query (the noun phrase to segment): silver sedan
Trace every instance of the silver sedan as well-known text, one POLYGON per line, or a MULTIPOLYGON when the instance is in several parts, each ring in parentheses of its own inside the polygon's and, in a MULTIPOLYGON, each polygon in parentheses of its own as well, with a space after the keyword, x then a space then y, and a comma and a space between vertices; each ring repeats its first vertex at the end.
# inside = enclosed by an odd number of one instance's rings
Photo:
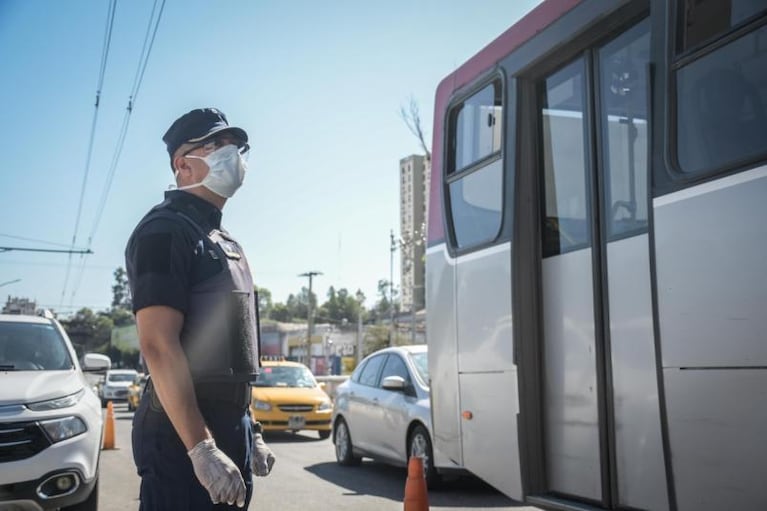
POLYGON ((396 466, 406 466, 410 456, 422 457, 427 485, 434 488, 441 480, 435 467, 430 433, 431 427, 427 349, 427 345, 415 345, 387 348, 377 351, 364 359, 348 380, 338 387, 333 410, 333 440, 338 463, 347 466, 358 465, 364 455, 396 466))

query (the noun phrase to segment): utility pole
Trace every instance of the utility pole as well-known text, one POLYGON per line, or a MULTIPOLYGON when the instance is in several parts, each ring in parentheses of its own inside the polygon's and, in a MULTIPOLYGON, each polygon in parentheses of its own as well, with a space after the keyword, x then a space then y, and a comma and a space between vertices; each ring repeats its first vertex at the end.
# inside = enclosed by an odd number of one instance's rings
POLYGON ((357 299, 359 306, 357 314, 357 325, 356 348, 356 365, 359 365, 362 359, 362 341, 363 337, 362 332, 362 321, 363 301, 358 293, 357 299))
POLYGON ((306 365, 311 368, 311 341, 313 330, 313 320, 312 285, 313 277, 316 276, 322 275, 322 273, 317 271, 310 271, 297 275, 300 277, 309 277, 308 310, 308 319, 306 345, 306 365))
POLYGON ((393 269, 394 253, 397 248, 397 246, 394 235, 393 230, 390 230, 390 278, 389 285, 390 289, 389 298, 390 319, 389 338, 389 347, 394 346, 394 312, 393 289, 393 269))

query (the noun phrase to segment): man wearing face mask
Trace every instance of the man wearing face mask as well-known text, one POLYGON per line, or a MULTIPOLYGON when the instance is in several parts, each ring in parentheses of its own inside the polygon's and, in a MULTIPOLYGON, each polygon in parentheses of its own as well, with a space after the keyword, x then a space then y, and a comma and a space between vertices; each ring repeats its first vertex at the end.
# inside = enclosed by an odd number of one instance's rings
POLYGON ((133 423, 133 455, 141 479, 141 511, 229 509, 248 507, 252 493, 252 475, 268 476, 275 459, 249 415, 250 385, 257 376, 259 364, 256 300, 251 274, 242 248, 221 226, 221 209, 242 183, 246 172, 247 132, 229 125, 225 115, 215 108, 195 109, 177 119, 163 136, 178 189, 166 192, 164 201, 151 209, 136 227, 126 246, 126 263, 141 350, 151 376, 133 423))

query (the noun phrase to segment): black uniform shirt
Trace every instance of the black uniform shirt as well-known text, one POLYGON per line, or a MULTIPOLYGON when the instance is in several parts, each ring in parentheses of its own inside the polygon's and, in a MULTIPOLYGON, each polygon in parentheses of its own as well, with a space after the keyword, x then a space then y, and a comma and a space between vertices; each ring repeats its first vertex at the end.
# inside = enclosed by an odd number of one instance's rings
MULTIPOLYGON (((221 261, 209 251, 200 233, 182 218, 164 218, 151 212, 147 215, 152 218, 135 230, 128 242, 125 253, 127 273, 132 295, 133 312, 154 305, 169 306, 186 314, 191 287, 222 270, 221 261)), ((164 205, 170 210, 181 212, 194 221, 206 233, 220 228, 221 211, 210 203, 192 194, 177 189, 165 193, 164 205)))

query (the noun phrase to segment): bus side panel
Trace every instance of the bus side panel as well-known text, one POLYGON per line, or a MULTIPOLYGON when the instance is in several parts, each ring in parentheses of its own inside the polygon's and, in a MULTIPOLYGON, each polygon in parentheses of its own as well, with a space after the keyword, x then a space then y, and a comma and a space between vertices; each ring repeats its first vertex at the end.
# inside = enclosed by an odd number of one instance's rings
POLYGON ((767 431, 767 369, 725 370, 682 370, 668 367, 664 372, 668 416, 668 423, 678 508, 681 511, 719 511, 727 509, 767 509, 767 486, 764 479, 767 472, 767 443, 764 439, 767 431))
POLYGON ((460 375, 461 402, 464 409, 472 411, 473 419, 463 421, 464 464, 471 472, 507 495, 518 500, 523 501, 517 430, 518 401, 517 397, 517 370, 498 373, 465 373, 460 375))
POLYGON ((511 308, 511 243, 505 243, 459 257, 456 264, 457 294, 458 369, 461 412, 471 412, 473 418, 462 421, 463 459, 466 468, 513 498, 522 500, 517 423, 519 405, 517 371, 514 362, 511 308))
POLYGON ((664 367, 740 367, 767 366, 767 255, 767 165, 655 199, 655 226, 659 317, 664 367))
POLYGON ((767 509, 767 487, 762 480, 767 471, 767 443, 763 441, 767 426, 767 368, 767 255, 767 167, 763 166, 654 199, 658 310, 670 449, 679 510, 732 509, 767 509))
POLYGON ((426 320, 427 326, 427 343, 429 347, 429 363, 432 430, 435 460, 435 466, 450 466, 454 464, 462 465, 458 379, 458 371, 455 312, 455 266, 448 260, 445 245, 442 244, 428 249, 426 257, 426 302, 430 310, 426 320))
POLYGON ((648 235, 645 234, 607 243, 607 264, 608 268, 611 371, 613 386, 617 475, 620 504, 634 508, 661 511, 669 509, 662 440, 655 346, 654 342, 648 235))
MULTIPOLYGON (((511 264, 510 243, 505 243, 491 248, 475 252, 458 258, 456 267, 457 289, 458 341, 459 373, 471 372, 507 371, 515 369, 512 336, 511 297, 511 264)), ((515 391, 513 398, 518 399, 515 391)))

